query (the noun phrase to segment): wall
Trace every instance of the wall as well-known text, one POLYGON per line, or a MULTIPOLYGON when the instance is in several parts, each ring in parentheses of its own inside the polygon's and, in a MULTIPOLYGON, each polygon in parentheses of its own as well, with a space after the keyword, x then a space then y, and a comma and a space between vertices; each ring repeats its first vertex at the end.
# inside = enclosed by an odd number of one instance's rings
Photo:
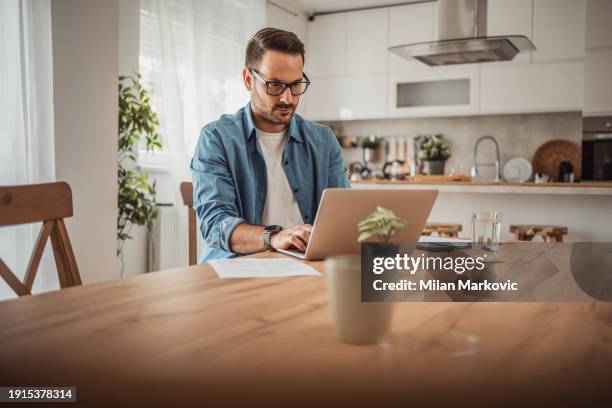
MULTIPOLYGON (((452 156, 447 163, 446 172, 459 165, 468 170, 472 164, 474 146, 477 139, 484 135, 493 135, 500 145, 502 164, 512 156, 523 156, 531 160, 538 147, 549 140, 558 139, 569 139, 580 145, 582 136, 582 112, 567 112, 563 113, 500 115, 431 118, 389 119, 334 122, 326 123, 335 129, 338 135, 354 137, 372 134, 380 136, 396 136, 409 138, 422 134, 442 133, 451 146, 452 156)), ((479 149, 479 161, 495 161, 495 155, 492 142, 483 142, 479 149)), ((346 163, 361 160, 361 149, 344 149, 346 163)))
POLYGON ((118 15, 118 0, 52 0, 52 8, 54 107, 54 123, 57 179, 67 181, 72 187, 74 210, 74 217, 67 220, 67 227, 84 284, 118 277, 116 265, 117 170, 116 161, 117 135, 118 15))

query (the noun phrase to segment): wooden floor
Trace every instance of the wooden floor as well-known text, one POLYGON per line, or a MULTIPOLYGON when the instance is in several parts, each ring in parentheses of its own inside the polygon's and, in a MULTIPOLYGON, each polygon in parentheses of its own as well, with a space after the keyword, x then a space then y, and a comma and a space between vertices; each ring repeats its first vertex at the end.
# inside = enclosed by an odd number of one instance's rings
MULTIPOLYGON (((533 403, 611 401, 612 367, 612 303, 398 303, 395 308, 392 331, 387 341, 375 346, 356 346, 339 343, 333 336, 323 277, 301 277, 270 279, 219 279, 208 265, 199 265, 75 288, 0 303, 0 385, 76 385, 78 402, 129 405, 136 403, 192 405, 264 402, 286 406, 339 402, 355 406, 386 402, 404 406, 419 402, 492 405, 521 399, 533 403)), ((322 263, 311 263, 321 270, 322 263)))

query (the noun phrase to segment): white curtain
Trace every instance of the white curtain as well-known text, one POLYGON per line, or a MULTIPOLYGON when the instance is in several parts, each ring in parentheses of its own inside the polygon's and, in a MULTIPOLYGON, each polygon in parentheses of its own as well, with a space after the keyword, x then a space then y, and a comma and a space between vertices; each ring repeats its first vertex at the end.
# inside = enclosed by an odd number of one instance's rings
MULTIPOLYGON (((28 184, 53 181, 55 179, 53 125, 51 22, 50 0, 1 0, 0 5, 0 185, 28 184)), ((21 226, 0 227, 0 256, 18 277, 23 278, 40 225, 25 225, 21 226)), ((58 286, 48 246, 40 265, 34 291, 47 290, 58 286)), ((0 299, 16 296, 0 278, 0 299)))
POLYGON ((248 102, 249 96, 242 83, 241 74, 247 41, 257 30, 265 26, 266 0, 141 0, 140 25, 140 70, 146 85, 152 90, 152 104, 160 119, 160 132, 170 171, 171 190, 174 194, 174 206, 179 209, 179 226, 177 248, 180 260, 186 259, 186 228, 187 220, 179 194, 179 184, 183 181, 191 181, 189 165, 202 126, 225 113, 232 113, 248 102))

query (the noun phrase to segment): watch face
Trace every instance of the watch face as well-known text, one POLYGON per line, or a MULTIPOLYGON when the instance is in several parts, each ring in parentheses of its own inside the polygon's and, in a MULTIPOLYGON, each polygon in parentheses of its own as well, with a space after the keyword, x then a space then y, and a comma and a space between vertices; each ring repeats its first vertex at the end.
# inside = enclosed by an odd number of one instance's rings
POLYGON ((280 232, 282 229, 282 227, 278 225, 269 225, 271 226, 267 226, 263 229, 266 231, 275 232, 273 233, 280 232))

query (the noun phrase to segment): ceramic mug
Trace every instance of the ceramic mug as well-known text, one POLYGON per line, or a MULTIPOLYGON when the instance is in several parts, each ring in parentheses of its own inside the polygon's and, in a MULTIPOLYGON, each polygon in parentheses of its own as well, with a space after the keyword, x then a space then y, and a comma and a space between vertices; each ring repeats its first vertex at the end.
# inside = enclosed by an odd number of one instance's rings
POLYGON ((325 275, 328 299, 336 337, 343 342, 355 344, 375 344, 382 340, 389 332, 392 315, 393 303, 389 302, 361 302, 361 259, 359 255, 340 255, 327 258, 325 262, 325 275))

